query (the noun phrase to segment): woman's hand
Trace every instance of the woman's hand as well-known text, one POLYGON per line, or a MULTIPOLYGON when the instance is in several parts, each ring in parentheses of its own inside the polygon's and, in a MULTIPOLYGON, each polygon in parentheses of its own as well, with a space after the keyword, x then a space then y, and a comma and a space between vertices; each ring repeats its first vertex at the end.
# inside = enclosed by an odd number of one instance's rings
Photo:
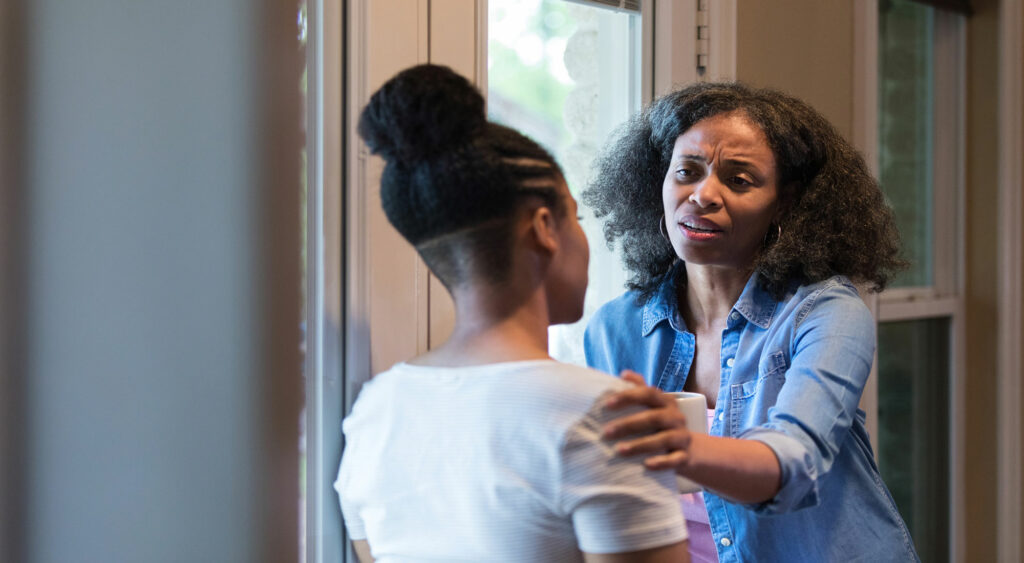
POLYGON ((643 462, 651 470, 671 469, 723 497, 739 503, 750 504, 764 502, 774 497, 781 487, 781 468, 777 457, 767 445, 757 441, 692 434, 687 430, 685 417, 677 408, 674 398, 656 388, 647 386, 641 375, 627 370, 621 373, 622 379, 634 384, 633 388, 612 395, 605 403, 606 408, 618 409, 633 405, 642 405, 650 408, 641 412, 620 417, 605 425, 602 436, 608 439, 630 437, 616 444, 616 452, 621 456, 650 455, 643 462))
POLYGON ((672 469, 678 471, 685 468, 690 459, 691 435, 687 428, 686 418, 679 410, 673 397, 654 387, 647 386, 641 375, 625 369, 620 375, 621 379, 634 384, 633 388, 616 393, 605 401, 606 408, 617 409, 640 405, 650 407, 643 411, 621 417, 605 425, 602 436, 607 439, 627 438, 616 444, 616 451, 620 456, 648 455, 644 461, 646 467, 653 470, 672 469))

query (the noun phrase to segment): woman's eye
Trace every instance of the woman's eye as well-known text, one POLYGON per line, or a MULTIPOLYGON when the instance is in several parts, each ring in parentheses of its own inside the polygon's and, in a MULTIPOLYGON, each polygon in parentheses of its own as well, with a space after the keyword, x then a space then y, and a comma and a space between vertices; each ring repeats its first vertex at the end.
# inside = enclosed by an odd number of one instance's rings
POLYGON ((737 176, 732 178, 731 182, 735 185, 740 186, 747 186, 754 185, 750 181, 742 177, 737 176))

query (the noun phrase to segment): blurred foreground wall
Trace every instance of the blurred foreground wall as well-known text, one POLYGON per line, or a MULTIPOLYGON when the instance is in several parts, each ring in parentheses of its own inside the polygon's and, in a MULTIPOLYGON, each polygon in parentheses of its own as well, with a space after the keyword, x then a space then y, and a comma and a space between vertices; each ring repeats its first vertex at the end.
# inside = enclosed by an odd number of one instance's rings
POLYGON ((3 223, 0 299, 3 315, 1 476, 4 487, 0 560, 36 562, 289 561, 298 557, 298 426, 301 383, 299 287, 300 76, 302 60, 296 30, 297 1, 125 1, 0 0, 1 61, 0 147, 10 158, 0 161, 0 204, 19 221, 3 223))

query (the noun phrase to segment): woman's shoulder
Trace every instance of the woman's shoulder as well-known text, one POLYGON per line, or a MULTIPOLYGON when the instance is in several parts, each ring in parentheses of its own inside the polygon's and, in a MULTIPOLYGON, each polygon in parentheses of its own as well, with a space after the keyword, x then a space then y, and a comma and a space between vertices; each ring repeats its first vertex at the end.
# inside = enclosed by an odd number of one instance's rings
POLYGON ((800 326, 811 318, 829 318, 836 322, 862 324, 873 324, 873 318, 856 285, 845 276, 836 275, 820 281, 797 286, 785 299, 793 315, 793 324, 800 326))
POLYGON ((833 304, 843 304, 858 305, 867 309, 856 285, 844 275, 835 275, 819 281, 796 286, 790 297, 808 306, 813 306, 826 303, 833 304))

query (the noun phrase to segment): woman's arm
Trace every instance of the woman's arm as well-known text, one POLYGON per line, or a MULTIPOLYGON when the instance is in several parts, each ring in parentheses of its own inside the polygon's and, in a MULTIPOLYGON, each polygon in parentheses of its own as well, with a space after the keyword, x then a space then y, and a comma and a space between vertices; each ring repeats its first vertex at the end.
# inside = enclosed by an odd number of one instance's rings
MULTIPOLYGON (((851 285, 828 285, 808 298, 795 325, 784 382, 765 421, 740 432, 737 438, 703 437, 692 438, 680 427, 683 423, 671 397, 662 397, 657 389, 634 388, 620 394, 618 406, 641 404, 654 406, 654 412, 624 417, 607 425, 614 435, 623 436, 643 432, 657 434, 632 439, 623 447, 636 454, 647 454, 676 468, 677 472, 738 502, 763 503, 758 509, 771 513, 783 513, 821 502, 819 486, 821 478, 829 472, 857 416, 858 403, 871 367, 874 349, 874 321, 851 285)), ((627 378, 637 384, 643 379, 634 375, 627 378)))
POLYGON ((616 449, 620 455, 649 455, 643 463, 650 469, 674 469, 677 473, 698 483, 735 502, 750 504, 768 501, 778 493, 781 485, 781 470, 779 461, 770 447, 758 441, 716 437, 688 432, 686 422, 671 396, 645 384, 641 375, 626 370, 621 377, 637 385, 633 388, 619 393, 606 402, 606 407, 617 409, 632 405, 645 405, 651 409, 617 419, 604 427, 603 437, 610 439, 633 435, 643 436, 617 444, 616 449))

